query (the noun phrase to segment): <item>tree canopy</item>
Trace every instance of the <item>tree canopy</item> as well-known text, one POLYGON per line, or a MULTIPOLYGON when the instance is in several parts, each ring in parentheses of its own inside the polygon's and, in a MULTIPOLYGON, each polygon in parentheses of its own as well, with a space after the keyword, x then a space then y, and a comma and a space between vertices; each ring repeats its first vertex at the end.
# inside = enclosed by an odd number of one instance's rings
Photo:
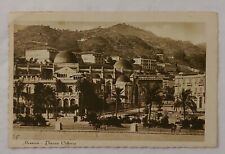
POLYGON ((80 108, 80 110, 88 109, 87 110, 91 112, 91 111, 95 111, 97 112, 101 111, 103 107, 103 103, 105 103, 102 98, 101 98, 96 94, 95 90, 94 86, 95 87, 93 83, 86 79, 82 79, 77 82, 77 91, 78 89, 81 93, 80 108))
POLYGON ((35 114, 40 114, 46 111, 44 110, 46 109, 56 107, 58 104, 56 99, 55 92, 52 87, 48 86, 45 85, 41 83, 37 83, 35 86, 33 97, 34 107, 33 105, 34 113, 35 114))
POLYGON ((196 112, 197 108, 197 106, 195 102, 194 103, 194 99, 195 97, 191 95, 192 93, 190 89, 186 90, 183 89, 180 95, 174 105, 175 109, 176 108, 180 107, 183 108, 183 116, 185 120, 186 118, 186 111, 187 109, 191 109, 193 113, 196 112))

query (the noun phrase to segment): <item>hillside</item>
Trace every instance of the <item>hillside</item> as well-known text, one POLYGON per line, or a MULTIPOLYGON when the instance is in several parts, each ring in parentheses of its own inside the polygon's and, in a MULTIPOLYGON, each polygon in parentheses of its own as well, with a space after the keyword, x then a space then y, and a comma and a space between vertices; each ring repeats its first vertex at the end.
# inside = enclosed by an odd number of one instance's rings
POLYGON ((156 52, 163 52, 166 57, 170 56, 174 56, 177 63, 186 65, 203 70, 205 70, 205 65, 206 45, 204 44, 195 45, 190 42, 185 41, 173 40, 169 38, 163 38, 157 36, 151 32, 147 31, 125 24, 119 24, 106 28, 102 28, 100 27, 89 30, 81 31, 74 31, 53 29, 48 26, 29 26, 15 33, 15 57, 23 56, 26 49, 37 48, 48 46, 55 48, 58 50, 70 50, 74 52, 89 51, 103 52, 107 55, 119 55, 123 57, 146 56, 150 57, 154 57, 156 52))

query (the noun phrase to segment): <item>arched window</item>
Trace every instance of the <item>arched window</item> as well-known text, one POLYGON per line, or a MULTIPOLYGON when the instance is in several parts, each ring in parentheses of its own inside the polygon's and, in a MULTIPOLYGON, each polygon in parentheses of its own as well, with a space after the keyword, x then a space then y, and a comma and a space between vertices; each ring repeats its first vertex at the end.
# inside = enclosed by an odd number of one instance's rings
POLYGON ((63 102, 64 107, 68 107, 69 105, 69 100, 68 99, 64 99, 64 104, 63 102))

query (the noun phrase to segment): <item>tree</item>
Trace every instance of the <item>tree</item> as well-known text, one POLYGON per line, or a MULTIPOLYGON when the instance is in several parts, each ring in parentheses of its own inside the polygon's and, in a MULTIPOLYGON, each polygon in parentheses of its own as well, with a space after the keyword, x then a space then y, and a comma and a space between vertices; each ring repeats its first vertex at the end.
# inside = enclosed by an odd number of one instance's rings
POLYGON ((151 119, 151 113, 152 109, 153 101, 158 101, 156 100, 161 98, 158 95, 160 88, 159 84, 154 84, 152 85, 144 85, 145 102, 146 106, 148 106, 148 121, 152 120, 151 119))
POLYGON ((117 118, 118 111, 118 107, 121 103, 121 99, 125 99, 127 97, 123 95, 123 89, 119 88, 115 88, 115 93, 114 91, 113 96, 115 99, 115 104, 116 102, 115 111, 116 116, 117 118))
POLYGON ((160 91, 157 92, 159 93, 156 93, 155 97, 154 95, 154 100, 157 106, 158 110, 159 111, 160 111, 163 105, 163 101, 162 103, 163 99, 163 97, 164 96, 160 95, 160 91))
POLYGON ((197 108, 197 106, 195 102, 193 101, 194 97, 190 94, 192 93, 191 90, 185 90, 183 89, 180 95, 174 105, 175 108, 180 107, 183 109, 183 117, 185 121, 186 117, 186 111, 188 108, 192 110, 193 113, 196 112, 197 108))
POLYGON ((175 90, 174 87, 170 87, 168 86, 166 87, 165 88, 165 100, 168 101, 174 101, 174 94, 175 90))
POLYGON ((26 114, 29 114, 30 112, 29 108, 32 105, 32 102, 31 102, 33 100, 33 94, 27 93, 24 92, 22 93, 22 96, 25 101, 25 105, 24 106, 26 108, 26 114), (28 107, 28 108, 27 107, 28 107), (27 109, 28 109, 28 110, 27 109))
POLYGON ((63 83, 59 78, 56 82, 56 92, 68 92, 68 89, 65 83, 63 83))
MULTIPOLYGON (((19 100, 23 93, 23 92, 25 85, 21 80, 19 80, 15 82, 15 94, 17 98, 17 104, 19 107, 19 100)), ((21 113, 21 109, 20 107, 20 111, 21 113)))
POLYGON ((58 104, 56 98, 55 93, 52 87, 48 86, 45 86, 45 85, 41 83, 37 83, 35 86, 34 93, 34 97, 33 95, 34 101, 34 107, 33 105, 34 113, 35 115, 39 115, 43 113, 44 112, 46 112, 47 116, 48 119, 49 117, 49 109, 53 109, 55 110, 58 104))
POLYGON ((49 109, 54 109, 52 110, 56 111, 56 107, 58 104, 56 98, 55 93, 52 87, 48 86, 45 86, 44 92, 45 90, 45 95, 43 96, 44 98, 44 103, 46 111, 47 117, 48 120, 49 118, 49 109))
POLYGON ((134 94, 134 99, 133 97, 134 101, 134 104, 139 106, 137 107, 140 108, 140 103, 138 101, 139 97, 138 99, 139 93, 138 85, 136 83, 133 88, 134 94))
POLYGON ((80 100, 79 109, 81 116, 86 108, 88 110, 86 111, 90 111, 97 112, 102 111, 103 104, 101 103, 105 103, 102 99, 97 96, 95 89, 95 85, 93 83, 86 79, 80 79, 82 80, 78 80, 77 84, 76 82, 76 87, 79 92, 80 90, 80 96, 81 96, 80 100))
POLYGON ((112 59, 113 58, 109 56, 109 57, 106 58, 106 63, 112 66, 114 65, 116 61, 112 59))
POLYGON ((42 113, 44 109, 44 103, 45 101, 43 96, 45 96, 45 88, 44 84, 40 83, 38 83, 35 85, 33 99, 34 99, 33 102, 34 103, 33 108, 34 115, 37 115, 42 114, 42 113))

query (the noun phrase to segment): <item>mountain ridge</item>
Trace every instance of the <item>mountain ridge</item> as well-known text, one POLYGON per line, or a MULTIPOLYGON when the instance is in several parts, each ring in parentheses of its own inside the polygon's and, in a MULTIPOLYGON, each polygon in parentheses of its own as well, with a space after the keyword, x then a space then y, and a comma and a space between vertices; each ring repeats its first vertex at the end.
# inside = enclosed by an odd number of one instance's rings
POLYGON ((145 31, 145 30, 128 25, 124 23, 120 23, 106 28, 99 27, 88 30, 79 31, 61 30, 52 28, 49 26, 36 25, 34 26, 27 26, 27 27, 17 31, 14 35, 15 57, 24 56, 24 51, 28 49, 37 48, 45 46, 49 46, 57 49, 58 50, 70 50, 74 52, 91 51, 102 52, 107 55, 118 55, 124 57, 128 57, 147 56, 153 58, 156 53, 164 53, 165 57, 173 56, 176 62, 180 64, 188 65, 188 66, 202 70, 205 70, 205 64, 206 46, 204 43, 197 45, 192 44, 191 42, 185 41, 175 40, 168 38, 160 37, 149 31, 145 31))

